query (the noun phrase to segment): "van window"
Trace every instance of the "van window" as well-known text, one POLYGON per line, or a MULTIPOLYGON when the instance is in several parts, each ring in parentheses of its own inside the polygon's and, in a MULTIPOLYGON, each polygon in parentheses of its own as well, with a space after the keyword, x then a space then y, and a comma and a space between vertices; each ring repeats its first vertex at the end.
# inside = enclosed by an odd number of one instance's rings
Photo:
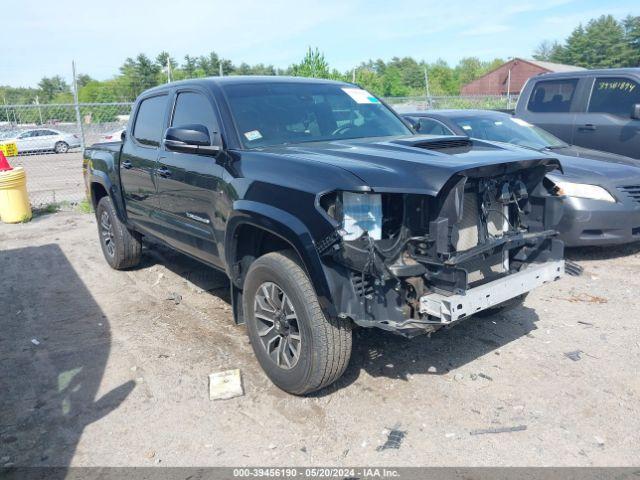
POLYGON ((640 102, 640 85, 636 82, 630 79, 619 77, 611 77, 607 78, 597 78, 592 91, 588 111, 591 112, 606 113, 628 117, 632 111, 632 106, 640 102))
POLYGON ((167 95, 160 95, 145 99, 140 103, 133 130, 133 137, 142 144, 152 146, 159 146, 165 119, 164 117, 167 97, 167 95))
POLYGON ((546 113, 565 112, 569 112, 574 94, 578 81, 577 79, 567 79, 565 80, 557 80, 541 81, 536 84, 528 103, 528 110, 532 112, 546 113))

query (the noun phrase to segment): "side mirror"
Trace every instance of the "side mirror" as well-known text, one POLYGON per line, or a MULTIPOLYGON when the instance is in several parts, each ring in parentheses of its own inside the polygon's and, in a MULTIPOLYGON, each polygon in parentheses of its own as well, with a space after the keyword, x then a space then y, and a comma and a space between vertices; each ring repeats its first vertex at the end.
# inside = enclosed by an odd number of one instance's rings
POLYGON ((632 109, 631 116, 632 119, 640 120, 640 104, 634 104, 632 109))
POLYGON ((165 147, 169 150, 181 152, 209 155, 217 155, 222 148, 218 145, 212 145, 210 135, 206 126, 199 124, 192 124, 168 128, 165 133, 163 142, 165 147))

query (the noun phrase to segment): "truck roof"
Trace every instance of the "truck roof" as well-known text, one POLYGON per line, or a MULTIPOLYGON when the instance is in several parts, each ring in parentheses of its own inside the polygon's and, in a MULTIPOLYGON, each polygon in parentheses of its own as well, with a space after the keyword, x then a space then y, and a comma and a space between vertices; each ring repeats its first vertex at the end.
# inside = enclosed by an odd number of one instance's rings
POLYGON ((354 85, 346 82, 324 79, 320 79, 303 77, 266 75, 233 75, 221 77, 219 76, 188 79, 161 85, 145 91, 145 93, 160 91, 184 85, 197 85, 208 88, 212 86, 221 86, 245 84, 260 83, 265 83, 276 84, 281 83, 320 84, 331 84, 349 86, 354 85))
POLYGON ((565 72, 553 72, 541 74, 531 78, 534 80, 542 78, 546 79, 553 78, 569 78, 590 76, 597 75, 631 75, 640 76, 640 68, 636 67, 631 67, 629 68, 614 68, 600 69, 584 70, 565 72))

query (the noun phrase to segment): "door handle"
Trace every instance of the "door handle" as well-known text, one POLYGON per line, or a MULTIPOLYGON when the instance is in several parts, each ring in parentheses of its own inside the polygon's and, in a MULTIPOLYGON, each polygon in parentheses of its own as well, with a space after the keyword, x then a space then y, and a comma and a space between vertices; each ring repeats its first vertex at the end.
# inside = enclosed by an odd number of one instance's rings
POLYGON ((586 131, 594 131, 598 128, 595 125, 591 124, 586 124, 578 127, 579 130, 586 131))
POLYGON ((127 160, 121 162, 121 164, 122 168, 127 169, 131 169, 132 167, 132 165, 130 161, 125 161, 127 160))
POLYGON ((164 167, 159 167, 156 171, 159 176, 165 178, 167 178, 171 176, 171 172, 168 168, 164 167))

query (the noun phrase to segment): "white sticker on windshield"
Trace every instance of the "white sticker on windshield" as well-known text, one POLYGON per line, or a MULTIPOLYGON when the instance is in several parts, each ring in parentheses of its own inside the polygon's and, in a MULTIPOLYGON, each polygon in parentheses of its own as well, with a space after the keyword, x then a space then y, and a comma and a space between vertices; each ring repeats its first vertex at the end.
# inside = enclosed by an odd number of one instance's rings
POLYGON ((377 104, 381 102, 378 99, 367 91, 359 88, 345 88, 341 89, 350 96, 356 103, 361 104, 377 104))
POLYGON ((521 119, 517 118, 511 118, 511 121, 521 126, 527 127, 531 127, 532 125, 529 123, 521 119))
POLYGON ((468 125, 462 125, 462 128, 465 130, 472 130, 472 127, 468 125))
POLYGON ((262 137, 261 133, 257 130, 253 130, 251 131, 243 133, 245 137, 250 141, 254 141, 262 138, 262 137))

